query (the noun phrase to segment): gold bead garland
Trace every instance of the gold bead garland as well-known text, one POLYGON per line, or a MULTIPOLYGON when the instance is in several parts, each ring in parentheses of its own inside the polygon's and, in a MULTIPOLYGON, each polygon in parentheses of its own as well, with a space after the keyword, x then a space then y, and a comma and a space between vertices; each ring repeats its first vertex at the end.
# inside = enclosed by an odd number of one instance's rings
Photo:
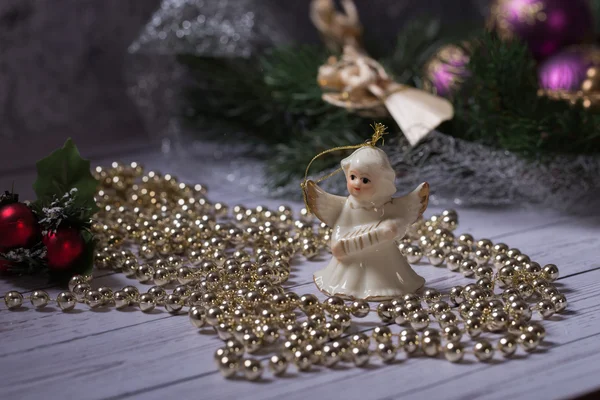
POLYGON ((542 323, 532 320, 534 310, 543 320, 565 310, 568 301, 552 283, 560 274, 554 263, 542 267, 517 249, 485 239, 476 241, 471 234, 454 235, 459 216, 452 210, 418 221, 398 245, 411 263, 417 263, 425 256, 433 266, 447 268, 477 280, 464 286, 455 286, 445 295, 433 289, 378 303, 375 310, 363 299, 349 302, 333 296, 322 302, 313 294, 298 295, 283 286, 290 276, 290 263, 296 255, 312 258, 328 248, 332 231, 323 224, 315 224, 305 209, 295 221, 291 208, 283 205, 274 210, 263 207, 250 208, 208 202, 206 186, 181 184, 175 177, 151 171, 145 173, 139 164, 123 165, 114 163, 110 169, 96 168, 95 173, 101 184, 96 200, 100 209, 93 230, 100 243, 96 255, 96 267, 121 272, 128 277, 156 285, 143 294, 131 284, 116 291, 106 287, 92 288, 91 277, 73 276, 67 289, 52 300, 44 290, 33 291, 27 298, 17 291, 10 291, 3 296, 9 310, 19 309, 27 299, 38 310, 54 301, 65 312, 73 310, 79 302, 93 308, 113 306, 118 309, 137 307, 145 313, 161 306, 174 315, 186 310, 194 328, 212 327, 224 344, 213 356, 224 377, 242 375, 249 380, 261 379, 264 360, 274 376, 282 376, 292 363, 301 371, 347 363, 365 366, 374 354, 385 363, 393 362, 400 351, 409 356, 444 357, 451 362, 460 362, 467 353, 483 363, 492 359, 496 350, 510 358, 520 347, 527 352, 535 351, 546 334, 542 323), (366 317, 374 311, 383 324, 366 333, 346 333, 355 319, 366 317), (266 349, 275 354, 263 360, 245 356, 266 349), (467 348, 463 336, 473 340, 472 348, 467 348), (391 328, 400 324, 401 332, 394 333, 391 328))

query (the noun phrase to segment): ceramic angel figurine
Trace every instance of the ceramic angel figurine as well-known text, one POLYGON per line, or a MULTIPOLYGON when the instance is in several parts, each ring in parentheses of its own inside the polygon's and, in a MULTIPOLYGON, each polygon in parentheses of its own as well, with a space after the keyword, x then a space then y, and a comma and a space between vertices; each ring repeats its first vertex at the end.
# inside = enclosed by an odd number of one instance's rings
POLYGON ((399 250, 395 240, 404 236, 407 230, 424 212, 428 204, 429 188, 428 183, 423 183, 412 192, 402 197, 392 198, 395 191, 395 173, 384 151, 376 147, 368 145, 360 148, 340 163, 347 180, 348 198, 327 193, 312 181, 307 181, 304 187, 307 205, 317 218, 333 228, 331 247, 333 257, 325 269, 317 271, 314 275, 314 281, 318 288, 327 295, 335 295, 349 299, 384 300, 396 297, 407 293, 413 293, 424 286, 425 280, 414 271, 399 250))

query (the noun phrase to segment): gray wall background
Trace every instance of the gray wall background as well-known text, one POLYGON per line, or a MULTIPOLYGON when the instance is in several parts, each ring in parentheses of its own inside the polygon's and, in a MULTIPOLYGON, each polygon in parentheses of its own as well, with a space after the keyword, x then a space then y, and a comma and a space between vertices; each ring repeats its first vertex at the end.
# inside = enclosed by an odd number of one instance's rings
MULTIPOLYGON (((127 95, 124 74, 127 64, 127 47, 135 39, 155 10, 160 6, 161 0, 0 0, 0 171, 16 171, 31 167, 35 161, 63 143, 68 136, 73 137, 83 153, 90 157, 108 153, 118 154, 148 142, 137 108, 127 95)), ((356 0, 366 29, 367 40, 380 42, 384 47, 392 44, 394 35, 406 21, 418 15, 440 16, 449 23, 464 19, 480 20, 487 0, 356 0)), ((299 40, 315 42, 318 37, 308 18, 308 0, 255 0, 256 7, 268 7, 299 40)))

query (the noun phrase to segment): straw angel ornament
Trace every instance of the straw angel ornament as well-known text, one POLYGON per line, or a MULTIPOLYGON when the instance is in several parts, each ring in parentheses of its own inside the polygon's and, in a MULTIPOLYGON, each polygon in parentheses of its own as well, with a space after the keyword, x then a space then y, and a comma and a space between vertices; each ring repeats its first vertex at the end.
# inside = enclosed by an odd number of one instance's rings
POLYGON ((311 180, 305 180, 303 187, 306 203, 310 211, 321 221, 333 228, 331 244, 332 258, 327 267, 314 273, 315 284, 323 293, 350 299, 384 300, 415 292, 424 286, 425 280, 414 272, 394 241, 403 237, 410 226, 420 218, 428 205, 429 189, 427 182, 423 183, 410 193, 402 197, 391 197, 396 192, 395 173, 384 151, 374 146, 385 130, 382 124, 376 124, 376 133, 371 141, 362 145, 348 157, 342 160, 341 167, 347 182, 348 198, 327 193, 311 180))
POLYGON ((332 0, 313 0, 311 17, 318 30, 322 33, 331 49, 331 41, 343 50, 341 57, 331 56, 326 63, 319 68, 317 82, 324 91, 322 99, 331 104, 362 115, 372 117, 383 117, 389 115, 394 119, 412 146, 414 146, 441 123, 453 117, 453 106, 448 100, 422 90, 395 82, 386 72, 382 65, 368 55, 361 45, 362 28, 358 19, 358 13, 352 0, 344 0, 343 5, 345 15, 336 11, 332 0), (357 28, 353 30, 347 29, 349 25, 357 28))

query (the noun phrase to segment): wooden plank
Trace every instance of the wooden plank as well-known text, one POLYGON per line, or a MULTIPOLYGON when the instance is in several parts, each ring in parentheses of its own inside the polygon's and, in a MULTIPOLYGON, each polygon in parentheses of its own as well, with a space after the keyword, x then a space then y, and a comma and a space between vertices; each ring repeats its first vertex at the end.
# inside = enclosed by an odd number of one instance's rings
MULTIPOLYGON (((192 329, 185 316, 172 317, 165 313, 146 315, 139 312, 99 311, 86 310, 73 315, 65 315, 58 311, 40 312, 0 312, 0 331, 4 334, 0 354, 4 356, 0 368, 4 381, 0 385, 0 391, 21 398, 38 398, 41 392, 77 398, 129 397, 142 394, 150 398, 166 396, 236 398, 252 393, 254 398, 268 398, 288 394, 294 398, 340 396, 365 398, 365 390, 369 390, 368 395, 419 397, 428 388, 416 386, 415 381, 422 380, 427 387, 442 388, 435 395, 444 399, 450 390, 445 381, 458 382, 457 376, 476 376, 484 387, 494 382, 493 377, 516 365, 523 365, 523 373, 536 368, 528 365, 539 359, 539 369, 549 364, 559 365, 570 357, 559 350, 570 343, 555 341, 555 337, 580 337, 579 343, 588 341, 582 333, 598 330, 598 320, 587 315, 596 311, 593 304, 578 302, 576 295, 589 289, 585 284, 598 279, 595 271, 580 275, 575 275, 598 267, 598 218, 586 220, 574 217, 564 217, 552 212, 468 210, 459 210, 461 217, 461 232, 468 231, 479 237, 483 236, 519 247, 539 261, 558 263, 562 273, 573 276, 563 280, 575 315, 548 327, 551 339, 555 343, 546 354, 536 354, 523 360, 495 365, 502 372, 488 371, 490 366, 478 364, 457 366, 436 360, 412 359, 394 366, 310 374, 298 374, 292 379, 273 381, 267 385, 223 380, 212 363, 212 353, 221 343, 213 334, 189 334, 192 329), (376 393, 372 388, 386 385, 395 388, 376 393), (324 385, 317 391, 314 385, 324 385)), ((261 201, 240 186, 227 181, 219 181, 212 185, 211 197, 251 205, 266 204, 273 207, 281 203, 277 200, 261 201)), ((422 264, 416 270, 428 279, 429 285, 442 290, 466 281, 460 274, 422 264)), ((294 280, 300 293, 317 293, 310 275, 325 263, 326 259, 319 262, 303 262, 294 267, 294 280)), ((218 167, 207 175, 211 168, 206 162, 201 170, 189 167, 176 174, 186 181, 199 175, 210 178, 221 176, 218 167)), ((94 286, 104 284, 114 287, 133 282, 117 274, 94 281, 94 286)), ((586 373, 573 380, 584 390, 589 387, 590 375, 586 373)), ((0 290, 14 287, 15 281, 0 282, 0 290)), ((362 329, 370 329, 373 325, 370 319, 361 324, 362 329)), ((564 383, 565 393, 576 393, 572 387, 564 383)), ((166 165, 162 172, 175 171, 166 165)), ((456 397, 466 390, 462 386, 456 397)), ((522 385, 530 383, 524 378, 522 385)), ((473 397, 478 393, 474 388, 473 397)))
MULTIPOLYGON (((399 357, 400 361, 393 365, 382 365, 375 358, 371 367, 364 369, 351 368, 298 374, 292 366, 289 378, 273 379, 267 372, 263 383, 223 380, 212 363, 211 354, 221 343, 212 336, 193 335, 185 317, 174 317, 132 327, 124 331, 111 331, 67 343, 61 343, 24 354, 5 355, 0 370, 4 378, 3 394, 34 399, 41 391, 76 398, 126 398, 142 396, 149 399, 166 397, 190 398, 201 393, 203 398, 218 398, 231 399, 245 397, 264 399, 284 396, 291 399, 336 397, 348 399, 373 398, 463 398, 467 388, 477 398, 485 398, 482 393, 504 389, 516 398, 528 399, 530 392, 512 393, 510 382, 522 380, 523 390, 532 386, 539 395, 533 398, 559 398, 561 393, 589 390, 597 386, 596 369, 587 367, 588 361, 577 371, 561 371, 560 364, 574 362, 585 355, 592 363, 600 361, 600 343, 593 335, 600 334, 598 295, 600 291, 600 270, 562 279, 563 289, 572 290, 568 315, 546 323, 549 347, 541 352, 507 362, 498 361, 488 365, 474 362, 469 354, 465 363, 456 365, 439 360, 399 357), (544 379, 548 365, 560 372, 552 382, 544 379), (570 384, 569 377, 578 375, 577 388, 570 384), (35 355, 34 363, 28 354, 35 355)), ((308 285, 308 292, 315 287, 308 285)))

